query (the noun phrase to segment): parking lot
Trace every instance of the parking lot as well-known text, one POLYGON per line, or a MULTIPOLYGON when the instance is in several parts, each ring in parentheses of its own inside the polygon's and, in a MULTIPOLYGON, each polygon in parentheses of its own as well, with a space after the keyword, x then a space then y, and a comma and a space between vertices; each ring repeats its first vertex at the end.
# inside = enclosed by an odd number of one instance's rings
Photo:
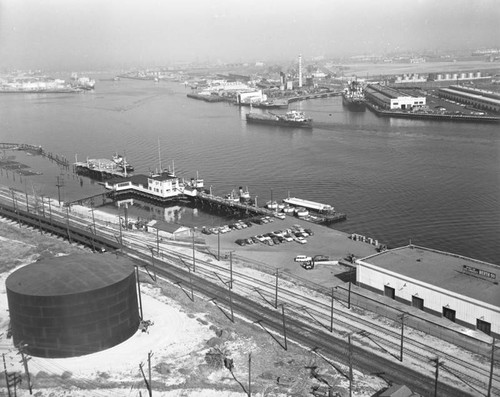
POLYGON ((346 266, 317 263, 314 269, 307 270, 294 260, 297 255, 304 255, 312 257, 319 255, 327 256, 333 260, 344 260, 351 254, 359 258, 376 253, 376 247, 367 243, 350 239, 350 234, 333 229, 329 227, 302 221, 290 215, 284 219, 272 218, 272 221, 260 224, 251 222, 251 226, 231 229, 225 233, 215 234, 202 234, 211 251, 215 253, 220 252, 221 258, 227 258, 228 253, 233 252, 233 264, 238 265, 239 262, 261 263, 310 280, 326 286, 335 285, 339 282, 335 275, 346 271, 346 266), (298 242, 298 235, 294 239, 288 231, 299 233, 301 227, 305 233, 308 228, 312 233, 306 237, 302 236, 308 242, 304 243, 298 242), (238 245, 235 241, 251 239, 253 244, 238 245), (279 231, 283 232, 283 242, 280 241, 279 231), (278 239, 279 244, 274 244, 273 235, 278 239), (286 238, 290 234, 291 242, 286 238), (271 246, 269 239, 273 242, 271 246))

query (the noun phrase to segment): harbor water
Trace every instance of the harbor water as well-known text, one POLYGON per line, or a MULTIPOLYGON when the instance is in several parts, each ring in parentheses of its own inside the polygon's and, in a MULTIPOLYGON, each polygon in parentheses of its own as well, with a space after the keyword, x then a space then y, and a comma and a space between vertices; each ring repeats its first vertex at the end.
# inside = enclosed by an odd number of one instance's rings
MULTIPOLYGON (((303 111, 322 127, 310 130, 297 129, 245 123, 245 115, 249 109, 222 102, 208 103, 186 97, 191 90, 178 83, 129 80, 97 82, 95 90, 78 94, 16 94, 0 95, 0 141, 40 145, 48 152, 64 156, 71 162, 87 158, 110 158, 115 152, 122 153, 139 174, 158 169, 160 157, 163 168, 174 167, 177 176, 203 178, 207 189, 211 186, 213 194, 222 195, 246 186, 259 205, 284 198, 288 195, 332 205, 339 211, 347 214, 347 220, 330 227, 371 237, 392 247, 411 243, 500 264, 500 150, 500 133, 497 125, 380 118, 368 111, 360 113, 344 110, 340 96, 292 103, 289 108, 303 111)), ((21 177, 5 170, 0 175, 0 184, 21 190, 70 201, 104 191, 102 186, 86 178, 81 178, 41 157, 24 155, 24 161, 44 175, 21 177)), ((5 151, 1 156, 23 156, 20 152, 5 151)), ((178 208, 172 211, 178 222, 182 209, 178 208)))

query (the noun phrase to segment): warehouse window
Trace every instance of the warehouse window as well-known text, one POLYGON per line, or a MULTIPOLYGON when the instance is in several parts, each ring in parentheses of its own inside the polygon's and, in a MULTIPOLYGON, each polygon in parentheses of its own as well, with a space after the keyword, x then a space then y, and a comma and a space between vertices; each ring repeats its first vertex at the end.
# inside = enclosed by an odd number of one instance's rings
POLYGON ((443 316, 451 321, 455 322, 456 312, 456 311, 447 307, 443 307, 443 316))
POLYGON ((491 324, 488 322, 478 319, 477 320, 477 326, 476 324, 477 329, 489 335, 491 334, 491 324))
POLYGON ((387 286, 384 286, 384 295, 391 298, 391 299, 395 299, 395 289, 391 287, 387 286))
POLYGON ((418 297, 414 296, 412 296, 412 306, 417 308, 421 310, 424 310, 424 300, 418 297))

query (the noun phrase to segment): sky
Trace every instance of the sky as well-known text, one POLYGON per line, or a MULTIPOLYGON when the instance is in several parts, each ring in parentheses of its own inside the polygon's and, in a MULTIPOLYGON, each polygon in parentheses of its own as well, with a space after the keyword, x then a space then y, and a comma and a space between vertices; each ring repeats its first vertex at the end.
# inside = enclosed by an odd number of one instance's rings
POLYGON ((181 62, 253 62, 258 60, 268 62, 295 59, 299 53, 306 59, 318 56, 337 57, 368 54, 385 54, 397 51, 411 51, 500 47, 500 0, 249 0, 245 1, 235 0, 0 0, 0 68, 65 70, 70 69, 85 70, 128 67, 135 65, 163 66, 181 62))

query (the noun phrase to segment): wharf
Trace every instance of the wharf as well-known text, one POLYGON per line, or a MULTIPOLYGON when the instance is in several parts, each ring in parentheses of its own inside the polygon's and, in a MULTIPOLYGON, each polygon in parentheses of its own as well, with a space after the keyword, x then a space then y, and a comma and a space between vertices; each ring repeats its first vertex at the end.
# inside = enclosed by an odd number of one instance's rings
POLYGON ((381 109, 375 105, 367 101, 366 106, 378 116, 385 117, 432 120, 443 121, 466 122, 495 123, 500 123, 500 117, 481 115, 464 114, 444 113, 415 112, 399 111, 381 109))
POLYGON ((203 95, 196 93, 191 93, 187 94, 187 97, 194 99, 201 100, 203 101, 212 103, 213 102, 225 102, 229 101, 230 102, 234 102, 234 98, 228 99, 228 98, 217 95, 203 95))
POLYGON ((269 209, 255 206, 247 203, 237 202, 231 199, 221 198, 223 197, 216 196, 203 192, 198 192, 194 198, 195 204, 199 204, 202 206, 208 205, 208 206, 218 210, 224 210, 225 212, 240 213, 267 216, 274 216, 275 212, 269 209))
POLYGON ((342 91, 327 91, 329 92, 316 93, 297 96, 288 98, 288 103, 294 102, 311 99, 324 98, 337 96, 341 96, 342 95, 342 91))

